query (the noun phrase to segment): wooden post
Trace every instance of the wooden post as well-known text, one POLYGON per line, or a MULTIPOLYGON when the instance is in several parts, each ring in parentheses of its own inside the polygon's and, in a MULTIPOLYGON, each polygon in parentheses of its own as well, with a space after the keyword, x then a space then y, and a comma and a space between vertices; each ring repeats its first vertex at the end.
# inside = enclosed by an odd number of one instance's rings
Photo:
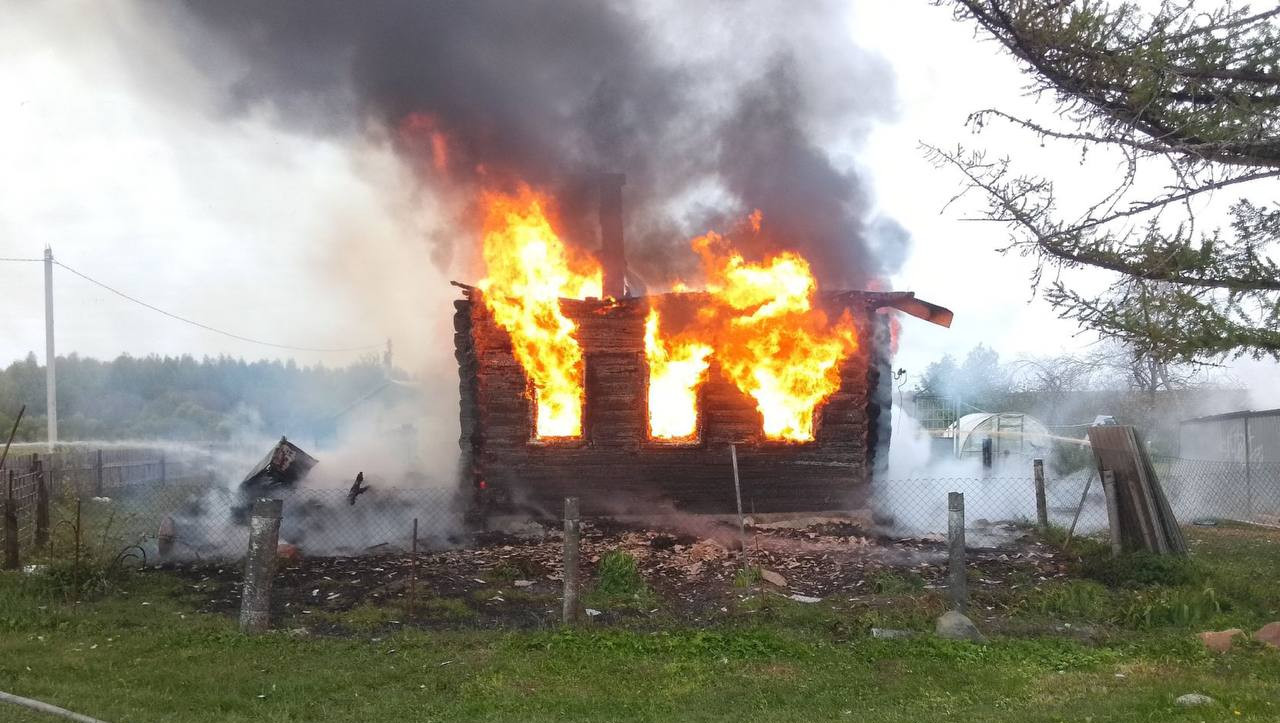
POLYGON ((78 602, 80 597, 79 578, 80 558, 82 534, 81 527, 82 518, 81 511, 81 498, 77 495, 75 511, 75 520, 73 531, 74 553, 72 575, 72 584, 76 602, 78 602))
POLYGON ((0 469, 3 469, 5 461, 7 460, 8 454, 20 422, 25 412, 25 403, 20 408, 9 434, 3 450, 0 454, 0 469))
POLYGON ((731 443, 730 445, 735 491, 737 511, 740 531, 740 539, 744 552, 746 548, 745 543, 745 527, 742 504, 739 475, 737 455, 736 454, 736 445, 731 443))
POLYGON ((1063 547, 1064 552, 1068 550, 1072 540, 1080 516, 1094 477, 1094 472, 1091 470, 1084 487, 1080 500, 1076 510, 1063 547))
POLYGON ((37 475, 35 480, 36 488, 36 499, 34 543, 37 547, 46 545, 49 539, 49 503, 48 474, 42 464, 37 470, 37 475))
POLYGON ((15 570, 20 567, 18 538, 18 527, 16 501, 13 494, 14 478, 14 472, 11 468, 6 475, 7 489, 3 507, 4 549, 5 558, 4 569, 15 570))
POLYGON ((967 587, 964 494, 959 492, 950 492, 948 498, 949 583, 951 600, 956 611, 963 613, 967 613, 967 587))
POLYGON ((160 452, 159 469, 160 478, 159 480, 162 485, 167 482, 167 468, 165 451, 161 450, 160 452))
POLYGON ((563 577, 564 589, 562 621, 566 626, 576 621, 578 614, 578 590, 580 530, 579 509, 579 499, 575 497, 565 497, 564 520, 563 577))
POLYGON ((104 475, 103 452, 100 448, 96 454, 95 479, 95 491, 94 496, 101 497, 104 491, 104 475))
POLYGON ((416 585, 417 563, 418 520, 416 516, 413 520, 411 547, 411 572, 409 584, 409 615, 411 619, 414 615, 416 610, 416 585))
POLYGON ((251 514, 248 550, 246 558, 240 618, 240 630, 247 635, 266 632, 269 623, 271 586, 276 566, 279 531, 282 514, 282 500, 262 498, 254 501, 251 514))
POLYGON ((1115 488, 1115 480, 1113 470, 1103 470, 1100 474, 1106 502, 1112 551, 1113 556, 1119 556, 1123 550, 1123 546, 1119 513, 1117 492, 1115 488))
POLYGON ((1037 523, 1042 532, 1047 530, 1049 525, 1047 506, 1043 460, 1041 459, 1033 459, 1033 466, 1037 523))

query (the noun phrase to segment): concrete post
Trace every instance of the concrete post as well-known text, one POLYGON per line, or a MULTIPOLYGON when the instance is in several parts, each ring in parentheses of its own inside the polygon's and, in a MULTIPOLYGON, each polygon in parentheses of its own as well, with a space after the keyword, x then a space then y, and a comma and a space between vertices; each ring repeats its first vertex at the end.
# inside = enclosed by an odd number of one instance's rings
POLYGON ((952 491, 948 496, 949 579, 950 593, 954 609, 963 614, 967 612, 967 586, 964 494, 952 491))
POLYGON ((1110 533, 1110 537, 1113 557, 1121 555, 1123 550, 1123 544, 1118 505, 1118 496, 1116 491, 1114 474, 1112 470, 1102 470, 1101 479, 1105 496, 1110 533))
POLYGON ((47 440, 49 452, 53 452, 58 440, 58 434, 55 351, 54 334, 53 275, 53 258, 51 248, 47 246, 44 252, 46 350, 46 367, 47 440))
POLYGON ((1047 530, 1049 525, 1045 484, 1043 459, 1033 459, 1033 466, 1036 510, 1037 516, 1037 523, 1042 532, 1047 530))
POLYGON ((567 625, 575 622, 578 615, 580 534, 579 501, 578 497, 566 497, 565 501, 564 522, 563 575, 564 588, 562 622, 567 625))
POLYGON ((282 515, 282 500, 264 499, 254 500, 250 522, 250 534, 245 566, 240 623, 241 631, 246 634, 254 634, 266 631, 269 623, 271 582, 275 571, 280 523, 282 515))

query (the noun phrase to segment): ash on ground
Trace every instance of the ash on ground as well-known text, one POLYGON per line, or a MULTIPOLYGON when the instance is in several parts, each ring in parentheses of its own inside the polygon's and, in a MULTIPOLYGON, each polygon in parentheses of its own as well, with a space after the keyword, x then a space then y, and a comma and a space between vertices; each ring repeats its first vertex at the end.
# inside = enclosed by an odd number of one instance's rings
MULTIPOLYGON (((749 524, 743 538, 735 525, 708 524, 700 536, 609 520, 583 521, 581 541, 583 599, 589 600, 601 559, 617 549, 632 555, 651 593, 652 609, 588 611, 594 621, 676 617, 686 624, 710 625, 725 619, 746 600, 763 596, 784 597, 797 602, 875 603, 885 573, 917 581, 920 594, 944 593, 948 553, 942 537, 900 537, 870 533, 846 518, 810 518, 802 521, 749 524), (744 586, 743 568, 759 570, 744 586)), ((476 532, 463 548, 418 553, 416 560, 408 552, 388 549, 357 557, 308 557, 291 550, 279 560, 272 596, 274 624, 323 631, 341 613, 365 606, 383 607, 394 613, 387 622, 428 627, 542 627, 560 624, 563 536, 555 527, 526 524, 516 530, 476 532)), ((1010 523, 982 524, 970 533, 987 547, 969 547, 971 592, 980 595, 984 588, 1009 588, 1067 576, 1066 557, 1010 523)), ((185 563, 165 567, 180 574, 201 611, 235 615, 240 606, 241 563, 185 563)))

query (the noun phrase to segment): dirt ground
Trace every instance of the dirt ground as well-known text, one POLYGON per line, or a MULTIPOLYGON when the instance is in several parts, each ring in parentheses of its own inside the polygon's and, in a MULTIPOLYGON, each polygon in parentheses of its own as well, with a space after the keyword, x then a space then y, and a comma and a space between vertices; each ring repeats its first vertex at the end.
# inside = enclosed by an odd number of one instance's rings
MULTIPOLYGON (((701 535, 682 530, 601 520, 582 522, 582 589, 590 591, 600 559, 614 549, 632 554, 660 609, 691 624, 710 624, 750 593, 738 572, 748 565, 769 572, 758 587, 803 603, 838 598, 853 602, 873 598, 888 572, 925 590, 943 588, 948 564, 942 539, 873 535, 850 521, 833 518, 748 525, 743 552, 737 528, 715 523, 696 525, 701 535)), ((273 587, 273 616, 278 620, 325 620, 363 606, 388 606, 413 624, 428 627, 540 627, 557 623, 560 615, 562 535, 559 530, 530 524, 512 530, 477 532, 465 547, 418 553, 392 552, 355 557, 281 557, 273 587)), ((980 541, 991 546, 969 549, 972 586, 1007 586, 1065 576, 1066 565, 1052 550, 1011 524, 984 527, 980 541)), ((185 563, 165 566, 182 577, 202 611, 235 614, 240 606, 241 563, 185 563)), ((587 612, 602 620, 647 614, 645 610, 587 612)))

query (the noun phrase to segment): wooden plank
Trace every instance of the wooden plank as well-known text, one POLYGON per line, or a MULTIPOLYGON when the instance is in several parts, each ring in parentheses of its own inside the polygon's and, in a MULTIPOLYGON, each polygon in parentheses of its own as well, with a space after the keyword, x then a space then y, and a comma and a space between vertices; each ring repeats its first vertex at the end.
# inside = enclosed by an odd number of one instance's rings
POLYGON ((1151 550, 1159 554, 1168 554, 1170 550, 1155 498, 1153 479, 1148 476, 1142 448, 1132 427, 1125 427, 1127 443, 1134 462, 1135 474, 1134 493, 1139 502, 1139 508, 1143 522, 1149 529, 1145 530, 1152 543, 1151 550))

